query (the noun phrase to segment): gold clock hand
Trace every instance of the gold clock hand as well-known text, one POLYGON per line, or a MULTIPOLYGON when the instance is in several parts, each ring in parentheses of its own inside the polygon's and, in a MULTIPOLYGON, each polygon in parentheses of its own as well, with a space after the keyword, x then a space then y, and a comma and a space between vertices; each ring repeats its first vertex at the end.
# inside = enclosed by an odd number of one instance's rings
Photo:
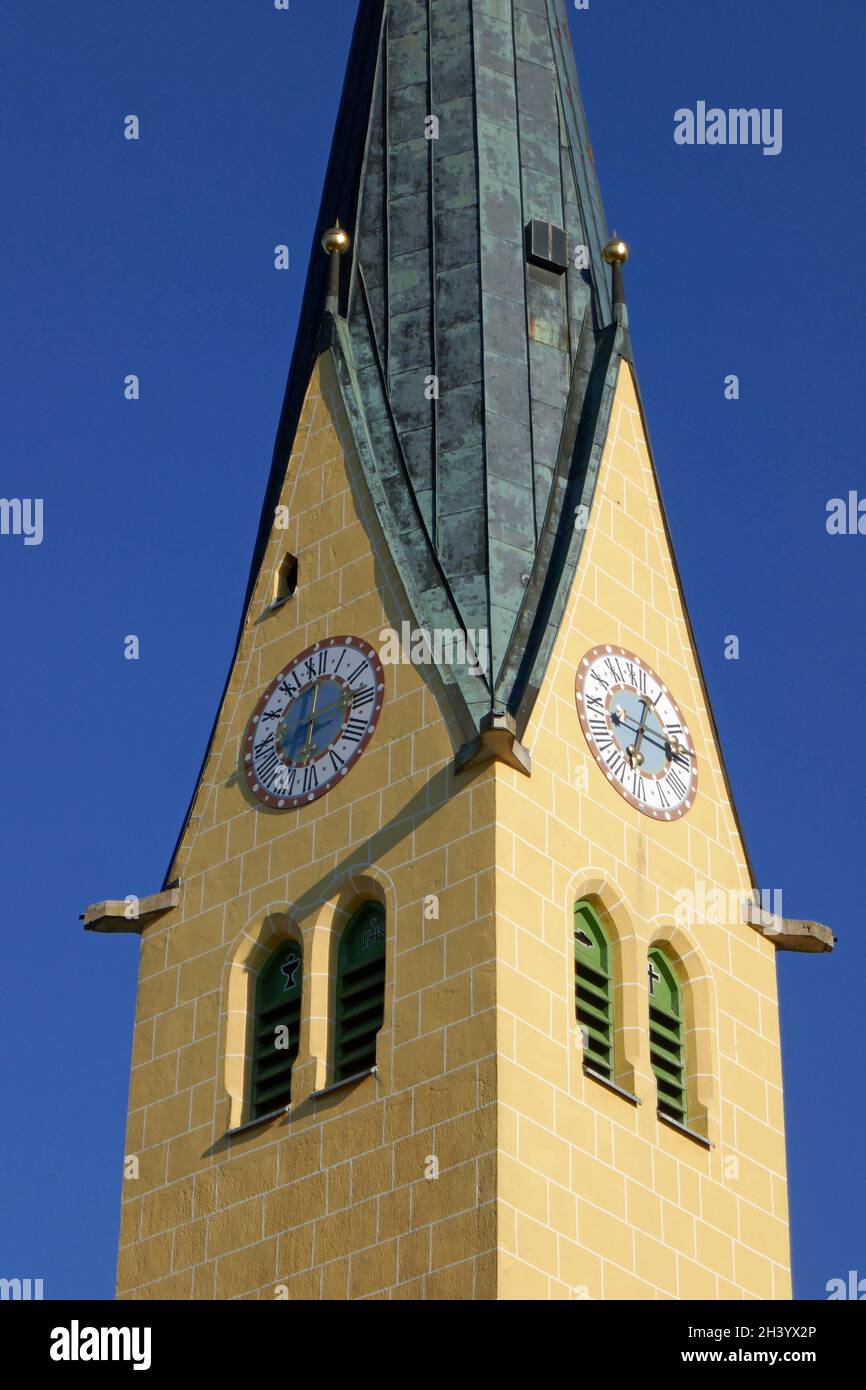
POLYGON ((639 767, 643 764, 644 760, 643 756, 640 752, 640 745, 646 731, 645 727, 650 707, 650 702, 642 698, 643 712, 638 728, 636 742, 625 751, 632 769, 639 767))
POLYGON ((341 695, 338 699, 332 702, 318 711, 318 718, 323 719, 341 706, 344 708, 351 702, 350 698, 345 695, 341 695))
POLYGON ((305 721, 307 730, 306 735, 306 741, 301 750, 304 761, 309 761, 313 751, 314 747, 312 740, 312 731, 315 720, 318 696, 321 684, 317 682, 314 688, 313 699, 309 715, 305 721))
MULTIPOLYGON (((642 738, 664 752, 669 746, 674 759, 692 757, 690 750, 673 737, 662 742, 649 731, 644 730, 642 738)), ((631 723, 624 715, 620 718, 620 722, 637 730, 639 726, 631 723)))
POLYGON ((309 758, 311 752, 315 747, 313 740, 313 731, 317 722, 324 719, 340 708, 344 710, 352 704, 352 693, 348 687, 344 687, 339 698, 320 709, 316 709, 319 687, 318 683, 314 693, 314 699, 309 718, 306 722, 308 726, 307 741, 302 752, 309 758))
POLYGON ((306 740, 300 750, 300 756, 305 761, 309 761, 316 747, 313 738, 314 729, 317 722, 324 719, 340 708, 344 710, 352 703, 352 694, 348 687, 344 687, 339 697, 335 700, 319 709, 317 705, 320 683, 316 683, 314 691, 313 703, 309 713, 301 722, 301 727, 306 727, 306 740))

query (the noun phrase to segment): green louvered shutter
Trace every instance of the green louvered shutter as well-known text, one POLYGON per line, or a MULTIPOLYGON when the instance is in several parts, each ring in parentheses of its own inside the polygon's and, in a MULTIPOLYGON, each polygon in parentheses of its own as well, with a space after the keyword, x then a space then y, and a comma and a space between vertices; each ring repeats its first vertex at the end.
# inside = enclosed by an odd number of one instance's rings
POLYGON ((252 1118, 256 1119, 290 1103, 292 1066, 299 1049, 302 982, 301 950, 297 943, 290 941, 282 944, 272 955, 259 976, 256 992, 255 1027, 253 1055, 252 1118))
POLYGON ((584 1064, 610 1081, 614 1081, 614 1037, 610 945, 605 931, 597 915, 588 902, 578 902, 574 908, 575 999, 576 1017, 584 1038, 584 1064))
POLYGON ((686 1104, 684 1030, 681 991, 675 970, 661 950, 653 949, 648 954, 648 972, 651 1064, 657 1080, 658 1108, 660 1113, 684 1125, 687 1117, 686 1104))
POLYGON ((344 932, 340 945, 338 966, 334 1081, 341 1081, 373 1067, 376 1061, 376 1037, 384 1022, 385 970, 385 911, 379 904, 367 903, 358 910, 344 932))

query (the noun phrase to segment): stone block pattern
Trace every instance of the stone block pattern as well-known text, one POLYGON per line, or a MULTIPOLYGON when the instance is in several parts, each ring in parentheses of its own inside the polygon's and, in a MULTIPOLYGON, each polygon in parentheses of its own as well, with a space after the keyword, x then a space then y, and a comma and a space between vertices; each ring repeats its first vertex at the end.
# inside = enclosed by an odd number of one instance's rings
POLYGON ((466 773, 456 786, 451 769, 459 732, 449 729, 448 696, 412 665, 386 665, 386 700, 371 747, 339 787, 299 813, 269 813, 247 793, 239 763, 246 724, 262 689, 295 653, 325 636, 354 634, 381 648, 381 632, 411 616, 360 474, 328 356, 314 372, 281 497, 290 524, 275 526, 255 591, 212 748, 173 873, 182 879, 180 906, 143 933, 127 1141, 140 1175, 125 1180, 117 1293, 123 1298, 482 1298, 495 1296, 495 1064, 492 770, 466 773), (310 1093, 329 1082, 335 942, 356 901, 371 893, 386 903, 388 967, 385 1025, 377 1042, 378 1074, 316 1101, 310 1093), (257 970, 280 934, 294 934, 304 945, 304 999, 301 1050, 293 1071, 293 1113, 226 1139, 226 1129, 243 1121, 249 1058, 248 1015, 257 970), (275 570, 287 551, 299 556, 298 593, 278 609, 269 608, 275 570))
POLYGON ((324 637, 352 633, 380 648, 382 632, 412 618, 362 479, 328 355, 314 373, 282 494, 289 525, 272 533, 207 764, 174 870, 182 882, 181 905, 143 933, 127 1141, 139 1175, 125 1180, 117 1292, 123 1298, 483 1299, 790 1298, 783 1114, 774 951, 769 943, 736 919, 682 923, 678 893, 699 881, 730 896, 750 891, 749 875, 694 657, 630 369, 623 364, 589 534, 552 662, 525 737, 533 758, 531 778, 494 763, 452 772, 461 741, 445 688, 430 667, 386 665, 387 697, 370 749, 339 787, 299 813, 267 812, 245 790, 239 762, 247 721, 262 689, 297 651, 324 637), (574 672, 585 651, 603 642, 629 647, 669 682, 691 729, 701 771, 697 803, 680 822, 659 825, 628 806, 606 782, 585 745, 574 706, 574 672), (330 1079, 335 947, 355 902, 377 895, 387 911, 387 993, 375 1075, 316 1099, 330 1079), (226 1137, 244 1118, 249 1069, 249 1011, 257 969, 285 933, 303 943, 305 994, 291 1115, 226 1137), (618 1084, 641 1100, 637 1107, 584 1074, 574 1006, 572 904, 583 895, 596 900, 615 944, 618 1084), (665 943, 683 974, 689 1057, 689 1119, 711 1148, 658 1122, 647 1038, 645 951, 651 942, 665 943), (299 557, 298 593, 278 610, 269 608, 274 573, 287 550, 299 557))
POLYGON ((588 537, 551 664, 525 737, 533 759, 532 778, 496 767, 496 860, 499 1153, 498 1197, 499 1293, 503 1298, 790 1298, 785 1151, 774 947, 729 912, 720 920, 683 922, 681 891, 746 895, 752 888, 697 669, 630 368, 622 366, 588 537), (579 662, 590 648, 604 643, 625 647, 650 663, 674 692, 690 728, 699 761, 699 792, 693 809, 678 823, 660 824, 627 805, 596 766, 577 724, 573 683, 579 662), (585 895, 595 898, 615 943, 618 1081, 643 1101, 636 1107, 585 1075, 575 1013, 570 908, 585 895), (651 942, 667 943, 686 980, 690 1114, 712 1149, 658 1122, 648 1047, 646 953, 651 942))

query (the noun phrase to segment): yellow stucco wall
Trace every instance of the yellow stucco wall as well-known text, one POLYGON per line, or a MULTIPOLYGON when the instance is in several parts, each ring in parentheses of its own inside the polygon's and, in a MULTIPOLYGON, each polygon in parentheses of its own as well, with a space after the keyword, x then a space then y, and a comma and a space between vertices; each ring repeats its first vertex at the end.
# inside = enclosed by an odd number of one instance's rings
POLYGON ((689 647, 628 368, 623 368, 587 543, 550 669, 524 739, 532 754, 531 779, 498 764, 451 771, 461 741, 445 691, 429 668, 386 665, 386 700, 374 739, 360 762, 334 791, 298 813, 268 812, 238 778, 241 740, 260 692, 295 653, 325 636, 352 633, 380 647, 380 632, 412 617, 364 486, 327 355, 314 373, 282 495, 291 523, 271 536, 209 758, 174 870, 182 882, 180 906, 143 931, 126 1151, 139 1168, 125 1183, 117 1290, 122 1298, 563 1298, 789 1296, 782 1108, 773 948, 744 925, 674 926, 675 893, 701 876, 710 885, 747 890, 749 882, 689 647), (584 744, 573 701, 574 669, 587 648, 607 641, 634 649, 669 683, 690 725, 701 768, 698 801, 683 821, 659 826, 633 810, 606 784, 584 744), (387 911, 387 1011, 377 1050, 379 1074, 315 1102, 310 1093, 329 1082, 335 944, 356 902, 377 896, 387 911), (293 1114, 227 1139, 225 1130, 245 1120, 251 1001, 257 973, 274 943, 287 933, 303 943, 304 995, 300 1054, 293 1071, 293 1114), (574 1014, 572 904, 593 894, 616 941, 619 1082, 643 1100, 638 1108, 583 1076, 574 1014), (646 1038, 646 946, 666 941, 687 979, 690 1117, 715 1146, 709 1151, 657 1122, 646 1038), (298 593, 278 610, 268 610, 275 571, 287 551, 300 557, 298 593), (438 899, 438 918, 424 914, 429 894, 438 899))
POLYGON ((498 1229, 501 1298, 790 1297, 783 1117, 774 947, 738 920, 683 923, 681 889, 748 893, 751 886, 725 785, 684 617, 630 370, 622 366, 586 544, 548 674, 524 737, 532 755, 532 778, 496 765, 496 862, 499 1127, 498 1229), (588 751, 575 710, 575 672, 586 651, 602 643, 627 648, 650 664, 674 693, 692 735, 700 769, 696 804, 682 820, 661 824, 633 809, 610 785, 588 751), (643 1101, 637 1107, 584 1075, 574 999, 571 905, 585 896, 596 901, 615 944, 618 1083, 643 1101), (647 1030, 647 949, 651 943, 666 945, 684 977, 688 1044, 688 1123, 711 1140, 710 1150, 658 1122, 647 1030))
POLYGON ((493 775, 490 767, 454 776, 448 700, 429 675, 408 664, 385 666, 386 699, 373 742, 340 786, 299 813, 270 812, 256 803, 237 774, 240 742, 259 694, 294 654, 323 637, 352 633, 380 647, 379 632, 410 617, 351 445, 329 357, 313 375, 281 500, 292 519, 287 529, 273 530, 212 749, 174 872, 182 880, 180 907, 143 932, 126 1151, 138 1160, 139 1177, 125 1180, 118 1279, 119 1296, 177 1298, 388 1296, 465 1299, 495 1297, 495 1061, 493 889, 493 775), (377 896, 387 909, 386 1019, 376 1047, 379 1074, 313 1103, 309 1093, 328 1083, 335 940, 358 899, 377 896), (301 1050, 293 1072, 293 1115, 227 1140, 225 1130, 243 1120, 252 989, 268 948, 287 933, 303 941, 304 993, 301 1050), (287 551, 299 556, 299 584, 295 598, 269 613, 274 571, 287 551), (424 914, 428 895, 438 897, 438 918, 424 914))

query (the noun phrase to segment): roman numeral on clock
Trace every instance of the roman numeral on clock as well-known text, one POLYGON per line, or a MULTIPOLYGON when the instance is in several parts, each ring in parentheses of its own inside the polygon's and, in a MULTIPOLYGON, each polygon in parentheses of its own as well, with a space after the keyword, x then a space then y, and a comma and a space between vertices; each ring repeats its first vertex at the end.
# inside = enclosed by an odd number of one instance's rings
POLYGON ((273 791, 291 794, 293 790, 297 772, 295 768, 289 769, 285 764, 278 769, 274 784, 273 791))
POLYGON ((616 751, 614 755, 609 761, 607 765, 612 773, 618 780, 622 780, 626 765, 625 759, 616 751))
POLYGON ((360 687, 357 692, 352 691, 352 705, 353 709, 361 709, 374 700, 374 690, 372 685, 360 687))
POLYGON ((359 742, 367 730, 367 723, 362 719, 354 718, 350 718, 347 723, 342 735, 342 737, 352 742, 359 742))
POLYGON ((311 789, 318 786, 318 776, 315 764, 309 764, 303 771, 302 793, 306 794, 311 789))
POLYGON ((254 764, 257 775, 263 780, 268 780, 278 760, 276 751, 269 740, 264 744, 260 744, 254 748, 254 764))
POLYGON ((672 767, 668 773, 667 780, 669 785, 679 800, 681 800, 685 797, 687 790, 687 784, 683 782, 678 773, 672 767))

